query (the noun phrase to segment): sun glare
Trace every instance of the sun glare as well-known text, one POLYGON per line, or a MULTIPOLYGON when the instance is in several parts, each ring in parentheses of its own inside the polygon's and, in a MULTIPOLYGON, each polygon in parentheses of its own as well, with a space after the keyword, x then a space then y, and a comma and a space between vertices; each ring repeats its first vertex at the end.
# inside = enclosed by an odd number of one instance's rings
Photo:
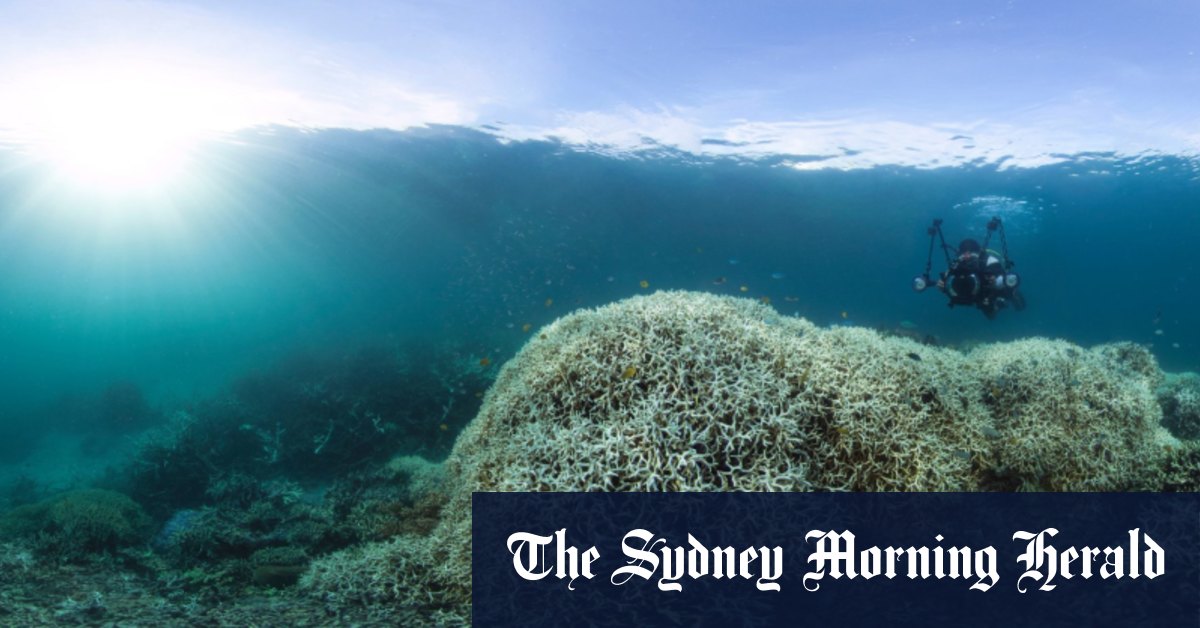
POLYGON ((230 90, 215 89, 212 85, 163 68, 122 65, 81 68, 36 77, 20 96, 28 103, 27 121, 33 152, 53 166, 64 180, 81 187, 114 191, 143 190, 150 188, 164 188, 177 183, 189 168, 192 150, 206 134, 226 128, 228 108, 233 101, 230 90))

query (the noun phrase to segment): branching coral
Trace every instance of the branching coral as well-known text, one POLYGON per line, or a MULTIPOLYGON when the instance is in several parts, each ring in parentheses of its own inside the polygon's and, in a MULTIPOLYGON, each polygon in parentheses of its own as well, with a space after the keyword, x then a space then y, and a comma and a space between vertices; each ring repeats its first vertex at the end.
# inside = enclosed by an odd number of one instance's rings
POLYGON ((1200 491, 1200 442, 1194 441, 1185 441, 1169 446, 1167 458, 1155 477, 1152 481, 1147 483, 1146 489, 1179 492, 1195 492, 1200 491))
POLYGON ((1191 440, 1200 440, 1200 375, 1193 373, 1169 374, 1156 392, 1163 409, 1163 425, 1179 438, 1191 440))
POLYGON ((446 465, 449 499, 430 537, 411 537, 317 560, 303 583, 334 605, 360 599, 411 604, 422 597, 410 587, 425 586, 427 607, 463 612, 469 602, 470 495, 472 491, 651 491, 804 490, 929 491, 993 489, 1110 490, 1144 486, 1152 463, 1165 454, 1158 410, 1150 391, 1157 369, 1151 356, 1136 346, 1110 346, 1087 351, 1066 343, 1038 339, 976 348, 969 355, 855 328, 820 329, 805 320, 783 317, 758 302, 691 293, 664 292, 570 315, 546 327, 500 372, 477 417, 460 436, 446 465), (424 575, 405 577, 415 564, 424 575))
POLYGON ((988 488, 1065 491, 1128 490, 1143 485, 1149 464, 1164 456, 1161 428, 1157 427, 1162 414, 1151 392, 1158 370, 1144 367, 1154 363, 1152 355, 1136 345, 1106 345, 1086 350, 1066 342, 1038 338, 978 347, 964 358, 978 374, 978 390, 990 407, 996 443, 991 469, 995 483, 988 488), (1142 367, 1125 368, 1131 362, 1142 367))

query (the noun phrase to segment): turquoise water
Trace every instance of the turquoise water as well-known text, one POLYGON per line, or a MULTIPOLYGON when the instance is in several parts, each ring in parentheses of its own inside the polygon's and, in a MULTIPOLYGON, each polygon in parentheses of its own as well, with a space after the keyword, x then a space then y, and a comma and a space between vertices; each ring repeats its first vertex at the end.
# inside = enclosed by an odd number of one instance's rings
MULTIPOLYGON (((796 168, 821 164, 821 156, 715 157, 663 149, 617 152, 547 140, 513 141, 488 128, 432 127, 403 131, 263 129, 210 142, 195 154, 186 177, 164 190, 101 190, 71 185, 15 149, 0 155, 0 530, 11 538, 0 559, 49 578, 47 565, 70 563, 53 588, 22 575, 2 584, 24 601, 19 621, 35 623, 58 617, 140 619, 155 622, 207 617, 237 625, 261 616, 262 596, 270 594, 272 619, 333 617, 321 597, 296 583, 309 561, 404 534, 427 534, 443 508, 435 489, 441 461, 477 410, 499 370, 541 327, 572 311, 659 290, 703 291, 757 299, 821 325, 859 325, 957 347, 1036 336, 1063 338, 1084 345, 1123 340, 1148 345, 1166 371, 1200 370, 1200 314, 1193 246, 1200 234, 1200 170, 1195 159, 1164 156, 1062 155, 1039 167, 1005 167, 1005 159, 952 167, 796 168), (988 319, 972 308, 949 308, 937 290, 915 293, 910 281, 925 269, 930 221, 941 217, 950 246, 965 236, 983 240, 992 217, 1000 217, 1029 307, 988 319), (53 517, 88 517, 106 515, 93 539, 53 517), (113 556, 130 561, 121 590, 113 556)), ((356 605, 357 619, 374 621, 423 611, 389 603, 356 605)))
POLYGON ((503 142, 487 131, 444 127, 403 132, 297 131, 250 132, 206 148, 191 189, 168 200, 56 194, 14 152, 0 184, 0 332, 5 354, 0 370, 1 411, 10 423, 65 394, 89 393, 116 381, 134 381, 153 398, 205 395, 245 373, 298 350, 336 350, 379 338, 438 338, 499 362, 512 355, 534 329, 567 312, 658 289, 690 289, 769 299, 778 310, 826 324, 846 322, 880 328, 910 327, 948 343, 1003 340, 1034 335, 1065 338, 1085 345, 1122 339, 1151 345, 1165 370, 1200 370, 1200 314, 1194 246, 1200 233, 1200 185, 1196 160, 1166 156, 1073 155, 1039 168, 966 167, 796 171, 775 159, 705 158, 664 150, 634 157, 603 155, 549 141, 503 142), (909 281, 924 268, 930 219, 941 217, 951 245, 962 237, 984 238, 986 219, 1001 216, 1030 307, 988 321, 973 309, 948 309, 937 293, 913 294, 909 281))
MULTIPOLYGON (((8 475, 52 476, 46 486, 68 486, 119 460, 130 437, 104 420, 105 395, 126 390, 148 410, 135 429, 228 393, 245 381, 298 361, 316 361, 296 386, 318 387, 361 355, 392 354, 397 362, 372 385, 408 402, 378 407, 408 425, 383 445, 439 457, 472 417, 491 376, 538 328, 571 311, 661 289, 697 290, 767 300, 778 310, 823 324, 851 324, 904 333, 955 346, 1036 336, 1062 338, 1085 345, 1125 339, 1150 346, 1165 371, 1200 371, 1200 314, 1194 245, 1200 235, 1200 168, 1195 159, 1163 155, 1059 154, 1040 167, 1007 167, 1005 158, 956 167, 796 168, 821 163, 823 156, 709 157, 656 146, 618 153, 551 140, 513 141, 494 128, 430 127, 400 132, 267 128, 211 141, 193 154, 187 175, 166 191, 114 191, 72 186, 14 148, 0 154, 5 165, 0 182, 0 343, 0 405, 8 475), (988 320, 972 308, 949 308, 939 292, 913 293, 910 280, 925 268, 930 220, 941 217, 950 246, 965 236, 982 240, 990 217, 1000 216, 1029 308, 988 320), (470 390, 444 376, 448 371, 480 378, 470 390), (85 447, 100 460, 76 460, 77 439, 85 447), (66 479, 62 458, 87 468, 66 479), (56 457, 38 448, 57 443, 56 457)), ((255 409, 253 424, 269 427, 289 405, 255 409)), ((321 439, 324 425, 316 423, 292 438, 321 439)), ((935 255, 933 273, 944 269, 944 258, 935 255)))

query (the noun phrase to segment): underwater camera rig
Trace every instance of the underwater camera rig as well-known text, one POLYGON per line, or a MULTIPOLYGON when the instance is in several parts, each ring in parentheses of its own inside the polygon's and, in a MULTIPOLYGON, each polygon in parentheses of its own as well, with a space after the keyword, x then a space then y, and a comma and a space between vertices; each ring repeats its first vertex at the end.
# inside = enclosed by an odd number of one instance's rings
MULTIPOLYGON (((934 246, 939 242, 946 261, 947 272, 955 266, 950 252, 959 253, 946 244, 941 226, 943 222, 941 218, 935 218, 927 230, 930 240, 926 265, 923 273, 915 277, 912 282, 913 291, 920 292, 937 283, 930 276, 934 246)), ((1006 236, 1001 219, 993 216, 987 223, 987 234, 981 248, 982 254, 986 256, 992 235, 998 232, 1000 238, 1003 273, 997 278, 999 283, 994 287, 1004 289, 1015 289, 1020 283, 1020 276, 1010 271, 1015 265, 1008 253, 1006 236)), ((953 292, 976 294, 980 290, 979 279, 973 272, 957 290, 952 285, 947 287, 953 292)), ((950 306, 955 305, 952 300, 950 306)))

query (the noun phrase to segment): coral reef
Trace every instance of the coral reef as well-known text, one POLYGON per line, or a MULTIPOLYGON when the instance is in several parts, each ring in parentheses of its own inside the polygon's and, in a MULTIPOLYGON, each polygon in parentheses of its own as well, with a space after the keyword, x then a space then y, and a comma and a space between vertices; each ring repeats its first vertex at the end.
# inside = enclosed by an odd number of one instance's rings
POLYGON ((31 544, 39 553, 65 561, 81 561, 139 544, 147 539, 150 529, 150 520, 139 505, 123 494, 103 489, 85 489, 66 493, 38 503, 15 508, 0 518, 0 535, 7 539, 21 539, 31 544))
POLYGON ((439 551, 430 537, 411 535, 394 538, 385 542, 362 545, 314 561, 309 570, 301 579, 301 586, 324 604, 328 614, 341 617, 350 610, 367 609, 375 621, 390 622, 396 619, 395 614, 403 609, 415 610, 436 625, 467 625, 468 601, 464 596, 464 573, 451 571, 457 566, 445 563, 448 556, 439 551))
POLYGON ((1087 350, 1063 341, 1031 339, 977 347, 963 359, 977 374, 975 388, 988 404, 995 444, 989 470, 995 483, 984 488, 1057 491, 1133 490, 1145 484, 1148 464, 1162 459, 1169 436, 1158 427, 1162 413, 1152 393, 1158 370, 1151 353, 1134 344, 1106 345, 1087 350))
POLYGON ((1163 425, 1177 437, 1183 439, 1195 440, 1200 439, 1200 374, 1192 373, 1167 374, 1161 386, 1157 389, 1156 393, 1163 410, 1163 425))
POLYGON ((257 585, 273 587, 285 587, 295 583, 308 566, 309 558, 303 549, 291 546, 281 546, 261 549, 252 554, 250 560, 252 567, 252 581, 257 585))
MULTIPOLYGON (((1163 376, 1151 354, 1138 344, 1120 343, 1088 348, 1042 338, 958 349, 921 343, 920 338, 847 326, 820 328, 801 318, 785 317, 758 301, 683 292, 662 292, 563 317, 540 331, 501 369, 467 352, 405 355, 381 347, 333 359, 295 358, 240 382, 230 394, 179 409, 142 437, 129 464, 115 469, 105 483, 130 495, 94 488, 43 498, 51 490, 28 478, 14 477, 0 494, 12 509, 0 518, 0 614, 21 624, 114 622, 151 616, 162 623, 248 623, 259 608, 289 622, 465 625, 470 619, 470 500, 472 491, 819 491, 1196 490, 1200 485, 1197 402, 1200 376, 1163 376), (445 447, 479 402, 475 395, 497 377, 444 464, 413 454, 445 447)), ((134 390, 118 387, 110 400, 115 423, 151 423, 165 414, 145 407, 134 390)))
POLYGON ((427 537, 408 536, 316 559, 301 584, 335 610, 362 604, 397 604, 466 617, 469 600, 470 495, 472 491, 552 490, 669 491, 740 490, 1129 490, 1152 485, 1173 440, 1157 425, 1161 415, 1151 393, 1158 368, 1149 353, 1133 345, 1113 345, 1087 350, 1063 342, 1040 339, 976 347, 967 354, 848 326, 822 329, 753 301, 693 293, 662 292, 567 316, 546 327, 502 369, 477 418, 462 432, 447 463, 447 500, 440 523, 427 537))
POLYGON ((334 518, 345 522, 356 538, 371 540, 381 540, 405 534, 427 534, 437 523, 445 500, 443 466, 417 456, 399 456, 375 472, 356 474, 336 483, 325 496, 326 502, 334 518))
POLYGON ((241 379, 229 394, 174 412, 167 422, 142 437, 133 460, 114 475, 111 484, 145 503, 157 517, 165 518, 178 509, 195 507, 215 501, 206 492, 235 473, 257 480, 284 478, 312 483, 327 482, 383 463, 398 453, 444 456, 455 434, 473 415, 495 370, 463 364, 462 352, 444 348, 367 346, 347 356, 295 355, 267 371, 241 379))
POLYGON ((1200 441, 1182 441, 1178 446, 1170 446, 1165 460, 1152 481, 1148 482, 1146 488, 1150 490, 1156 490, 1182 492, 1200 492, 1200 441))

